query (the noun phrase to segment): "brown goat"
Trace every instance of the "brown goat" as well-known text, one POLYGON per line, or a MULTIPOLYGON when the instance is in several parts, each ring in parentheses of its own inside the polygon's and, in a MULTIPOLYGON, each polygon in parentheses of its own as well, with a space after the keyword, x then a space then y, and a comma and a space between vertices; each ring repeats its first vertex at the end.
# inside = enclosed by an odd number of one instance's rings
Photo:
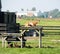
POLYGON ((26 23, 25 26, 25 27, 36 26, 39 22, 41 20, 34 20, 36 21, 31 21, 26 23))

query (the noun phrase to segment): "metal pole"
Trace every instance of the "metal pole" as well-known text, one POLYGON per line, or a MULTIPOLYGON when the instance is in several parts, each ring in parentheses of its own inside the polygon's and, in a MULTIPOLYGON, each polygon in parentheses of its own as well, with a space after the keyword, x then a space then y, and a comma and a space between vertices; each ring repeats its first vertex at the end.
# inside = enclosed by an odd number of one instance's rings
POLYGON ((1 13, 2 3, 1 5, 1 0, 0 1, 0 11, 1 13))

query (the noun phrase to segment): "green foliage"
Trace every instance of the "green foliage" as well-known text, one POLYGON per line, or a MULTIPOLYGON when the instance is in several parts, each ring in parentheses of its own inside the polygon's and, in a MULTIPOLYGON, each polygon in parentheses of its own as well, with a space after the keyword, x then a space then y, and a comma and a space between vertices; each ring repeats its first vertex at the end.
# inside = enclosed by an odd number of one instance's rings
POLYGON ((41 18, 42 17, 43 18, 47 18, 51 16, 53 17, 51 18, 59 18, 60 17, 60 13, 59 9, 52 9, 54 10, 47 11, 42 13, 40 10, 38 13, 38 17, 41 18))
POLYGON ((60 15, 59 11, 60 12, 58 9, 53 9, 55 10, 51 10, 49 13, 49 15, 53 17, 53 18, 57 18, 58 16, 59 15, 60 15))

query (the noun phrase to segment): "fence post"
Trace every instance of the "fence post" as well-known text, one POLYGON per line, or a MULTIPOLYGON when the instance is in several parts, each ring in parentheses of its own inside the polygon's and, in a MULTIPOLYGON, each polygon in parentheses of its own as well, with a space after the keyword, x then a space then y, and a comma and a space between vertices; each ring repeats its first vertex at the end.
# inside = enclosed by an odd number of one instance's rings
POLYGON ((7 42, 5 39, 5 49, 7 45, 6 41, 7 42))
POLYGON ((41 35, 42 29, 40 29, 39 32, 39 48, 43 47, 42 46, 42 36, 41 35))
POLYGON ((4 38, 2 36, 2 49, 4 46, 4 38))
POLYGON ((23 47, 22 44, 23 40, 22 42, 22 35, 21 38, 21 49, 23 47))

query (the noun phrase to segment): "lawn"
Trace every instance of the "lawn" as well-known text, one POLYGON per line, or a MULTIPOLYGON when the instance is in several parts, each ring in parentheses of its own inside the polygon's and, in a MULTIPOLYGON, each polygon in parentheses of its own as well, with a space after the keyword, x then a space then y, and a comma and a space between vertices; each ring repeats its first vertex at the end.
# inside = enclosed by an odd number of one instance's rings
POLYGON ((51 36, 47 35, 49 36, 45 35, 47 36, 42 37, 42 46, 44 47, 40 48, 36 48, 36 45, 38 45, 38 40, 34 39, 34 41, 32 40, 27 40, 26 45, 29 45, 33 47, 34 48, 2 48, 1 45, 1 41, 0 44, 0 54, 60 54, 60 41, 57 40, 60 40, 60 36, 56 35, 58 36, 55 35, 51 36), (53 41, 56 40, 58 41, 53 41))
MULTIPOLYGON (((38 39, 28 40, 27 40, 26 44, 27 46, 30 45, 34 48, 21 48, 23 49, 19 48, 2 48, 1 45, 1 41, 0 44, 0 54, 60 54, 60 35, 46 35, 42 37, 42 44, 43 48, 36 48, 37 45, 38 47, 38 39)), ((60 19, 43 19, 41 18, 39 23, 38 24, 38 25, 43 26, 56 26, 60 25, 60 19)), ((20 25, 24 25, 26 22, 31 21, 36 19, 32 19, 28 18, 30 19, 17 19, 17 23, 20 23, 20 25)), ((57 32, 57 31, 56 30, 56 32, 57 32)), ((60 31, 59 30, 59 32, 60 32, 60 31)))
POLYGON ((17 48, 0 48, 0 54, 60 54, 60 48, 39 48, 41 49, 37 48, 23 48, 25 49, 17 48))
MULTIPOLYGON (((38 19, 41 21, 38 23, 38 25, 43 26, 59 26, 60 24, 60 18, 57 19, 55 18, 56 19, 52 18, 53 19, 48 18, 47 19, 45 18, 46 19, 42 18, 37 18, 38 19)), ((29 21, 29 22, 32 21, 36 20, 36 18, 35 19, 33 19, 27 18, 29 19, 25 18, 27 19, 23 18, 25 19, 17 19, 16 22, 19 23, 21 24, 19 25, 24 25, 25 23, 29 21)))

